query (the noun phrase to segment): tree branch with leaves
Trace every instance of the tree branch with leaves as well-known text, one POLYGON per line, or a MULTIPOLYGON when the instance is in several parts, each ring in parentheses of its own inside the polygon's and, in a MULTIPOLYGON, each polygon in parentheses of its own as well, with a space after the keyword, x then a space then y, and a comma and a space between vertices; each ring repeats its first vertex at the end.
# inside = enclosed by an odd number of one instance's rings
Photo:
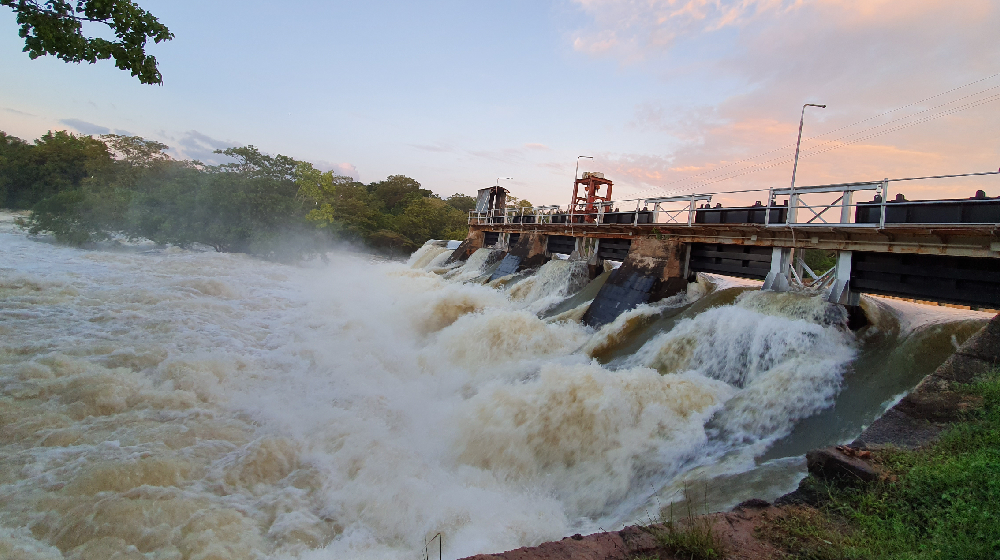
POLYGON ((53 55, 67 62, 85 62, 94 63, 98 60, 114 59, 117 68, 130 71, 142 84, 162 84, 162 78, 155 57, 145 52, 148 39, 158 43, 171 40, 175 36, 156 17, 129 0, 79 0, 72 2, 61 0, 0 0, 0 6, 10 7, 17 15, 17 22, 20 26, 19 36, 25 40, 24 50, 32 60, 45 55, 53 55), (83 22, 103 23, 114 32, 116 40, 83 36, 83 22))

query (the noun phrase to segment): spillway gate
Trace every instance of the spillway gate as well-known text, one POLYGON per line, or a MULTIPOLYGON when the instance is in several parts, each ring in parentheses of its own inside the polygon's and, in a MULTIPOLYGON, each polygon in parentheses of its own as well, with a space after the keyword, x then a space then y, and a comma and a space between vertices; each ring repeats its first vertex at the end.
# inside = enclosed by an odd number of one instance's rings
POLYGON ((593 325, 605 324, 623 311, 681 290, 698 271, 763 280, 763 289, 785 291, 797 285, 827 285, 830 301, 855 306, 861 292, 1000 309, 1000 197, 989 198, 982 189, 969 199, 907 200, 899 193, 890 201, 890 180, 776 189, 759 192, 766 201, 747 206, 711 206, 714 194, 697 194, 602 203, 588 207, 591 212, 553 206, 469 213, 470 235, 452 258, 459 258, 480 247, 497 247, 508 254, 495 276, 510 274, 558 255, 587 260, 595 266, 606 260, 622 262, 606 283, 584 320, 593 325), (807 250, 821 250, 833 255, 836 265, 822 275, 811 271, 801 257, 807 250), (868 190, 872 200, 858 200, 868 190))

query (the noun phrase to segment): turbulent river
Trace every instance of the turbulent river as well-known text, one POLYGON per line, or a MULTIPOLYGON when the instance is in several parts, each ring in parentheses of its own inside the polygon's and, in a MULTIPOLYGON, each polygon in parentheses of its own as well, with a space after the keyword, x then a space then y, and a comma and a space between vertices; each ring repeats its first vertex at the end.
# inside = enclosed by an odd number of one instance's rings
POLYGON ((0 557, 26 559, 423 558, 426 541, 441 532, 446 558, 504 550, 644 520, 693 492, 698 509, 723 509, 752 496, 771 498, 793 489, 804 473, 805 450, 851 439, 989 319, 985 314, 865 297, 863 304, 872 324, 857 332, 846 330, 843 311, 811 296, 764 293, 748 283, 705 277, 678 296, 630 312, 595 332, 578 321, 608 273, 592 281, 582 263, 556 259, 533 273, 486 283, 482 275, 496 266, 495 255, 481 249, 461 267, 445 267, 446 249, 428 243, 403 264, 342 252, 329 253, 327 262, 291 267, 242 256, 142 245, 82 251, 27 237, 14 226, 13 215, 0 213, 0 557))

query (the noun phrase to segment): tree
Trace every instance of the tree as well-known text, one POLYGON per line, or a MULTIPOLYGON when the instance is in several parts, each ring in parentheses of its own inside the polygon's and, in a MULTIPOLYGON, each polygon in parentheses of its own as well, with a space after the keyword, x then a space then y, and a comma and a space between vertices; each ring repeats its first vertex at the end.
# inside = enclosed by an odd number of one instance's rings
POLYGON ((459 193, 456 193, 447 198, 446 201, 452 207, 465 213, 475 210, 477 201, 475 197, 470 196, 459 193))
POLYGON ((375 233, 380 227, 381 203, 365 186, 349 177, 337 175, 332 171, 322 173, 310 164, 302 163, 297 170, 298 195, 310 204, 312 208, 305 218, 339 236, 358 239, 366 239, 375 233))
POLYGON ((252 252, 260 254, 270 254, 277 236, 304 225, 302 217, 304 213, 303 202, 297 195, 299 188, 295 181, 300 162, 283 155, 271 156, 264 154, 252 146, 215 151, 236 159, 236 163, 223 164, 209 169, 210 177, 198 194, 196 223, 201 225, 200 241, 211 245, 221 252, 252 252))
POLYGON ((79 136, 63 131, 50 132, 37 139, 32 146, 17 138, 0 133, 0 207, 26 209, 43 199, 65 190, 78 188, 84 179, 103 172, 113 162, 105 144, 88 136, 79 136))
POLYGON ((106 239, 114 232, 136 238, 132 215, 134 204, 141 193, 139 185, 154 183, 163 167, 173 161, 163 151, 168 146, 138 137, 107 135, 96 138, 60 132, 46 134, 35 142, 30 158, 35 172, 35 184, 29 191, 35 204, 29 221, 32 232, 51 231, 60 240, 78 244, 106 239))
POLYGON ((393 214, 398 214, 414 199, 433 195, 431 191, 420 188, 421 184, 417 181, 403 175, 392 175, 383 181, 368 185, 368 190, 383 202, 386 211, 393 214))
POLYGON ((0 5, 10 7, 17 15, 17 22, 20 26, 19 36, 25 40, 24 50, 32 60, 44 55, 53 55, 67 62, 94 62, 114 58, 116 67, 129 71, 144 84, 162 84, 162 76, 158 69, 155 57, 145 54, 146 41, 150 39, 157 43, 173 39, 174 35, 150 13, 129 0, 43 0, 0 0, 0 5), (112 41, 98 37, 85 37, 82 31, 82 22, 94 22, 104 24, 112 31, 118 40, 112 41))
POLYGON ((468 230, 467 219, 465 215, 438 198, 430 197, 425 197, 412 201, 394 222, 393 229, 408 238, 417 248, 429 239, 464 239, 467 235, 468 230))
POLYGON ((506 206, 509 208, 519 209, 524 208, 532 208, 533 204, 529 201, 525 199, 520 199, 516 197, 508 195, 506 199, 506 206))
POLYGON ((22 192, 26 192, 32 181, 33 170, 29 164, 29 155, 32 149, 31 145, 19 138, 0 132, 0 208, 15 208, 19 207, 17 200, 22 192))

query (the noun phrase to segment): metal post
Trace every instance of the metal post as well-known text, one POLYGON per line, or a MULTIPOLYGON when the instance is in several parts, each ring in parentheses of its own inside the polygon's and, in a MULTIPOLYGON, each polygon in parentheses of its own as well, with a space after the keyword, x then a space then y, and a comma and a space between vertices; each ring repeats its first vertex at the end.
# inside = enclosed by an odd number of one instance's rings
POLYGON ((689 209, 688 226, 692 226, 696 215, 696 201, 692 195, 689 205, 689 209))
POLYGON ((800 120, 800 124, 798 132, 798 137, 796 145, 791 183, 791 190, 794 192, 795 179, 800 150, 800 146, 804 121, 804 112, 806 107, 810 106, 822 108, 826 108, 826 105, 810 104, 803 104, 800 120))
POLYGON ((765 227, 769 226, 771 210, 775 202, 775 198, 773 192, 773 188, 769 188, 768 192, 767 203, 765 213, 765 221, 764 223, 765 227))
POLYGON ((846 224, 850 223, 853 190, 845 190, 842 196, 842 207, 840 223, 842 224, 846 224))
POLYGON ((799 127, 793 166, 793 171, 791 181, 789 202, 788 217, 785 223, 794 223, 795 212, 793 209, 793 201, 797 205, 797 196, 795 193, 795 181, 800 150, 800 146, 804 122, 804 114, 805 108, 810 106, 822 108, 826 108, 826 105, 808 104, 804 104, 802 108, 799 127))
POLYGON ((828 298, 828 302, 847 305, 851 304, 850 283, 852 256, 852 251, 840 251, 838 254, 835 275, 835 280, 828 298))
POLYGON ((770 270, 763 283, 761 290, 782 291, 787 291, 789 287, 789 279, 792 256, 792 249, 784 247, 774 247, 772 251, 772 258, 770 270))
POLYGON ((798 195, 793 192, 789 195, 786 223, 791 224, 797 223, 797 217, 798 195))
POLYGON ((886 204, 888 197, 888 180, 889 179, 885 178, 881 185, 882 198, 880 208, 880 217, 879 228, 883 229, 885 225, 886 204))
POLYGON ((571 199, 571 203, 568 209, 568 215, 570 215, 570 222, 572 222, 572 217, 574 209, 573 206, 575 205, 576 185, 576 181, 578 180, 579 168, 579 160, 582 158, 594 159, 592 156, 578 156, 576 160, 576 167, 574 175, 573 195, 573 199, 571 199))

